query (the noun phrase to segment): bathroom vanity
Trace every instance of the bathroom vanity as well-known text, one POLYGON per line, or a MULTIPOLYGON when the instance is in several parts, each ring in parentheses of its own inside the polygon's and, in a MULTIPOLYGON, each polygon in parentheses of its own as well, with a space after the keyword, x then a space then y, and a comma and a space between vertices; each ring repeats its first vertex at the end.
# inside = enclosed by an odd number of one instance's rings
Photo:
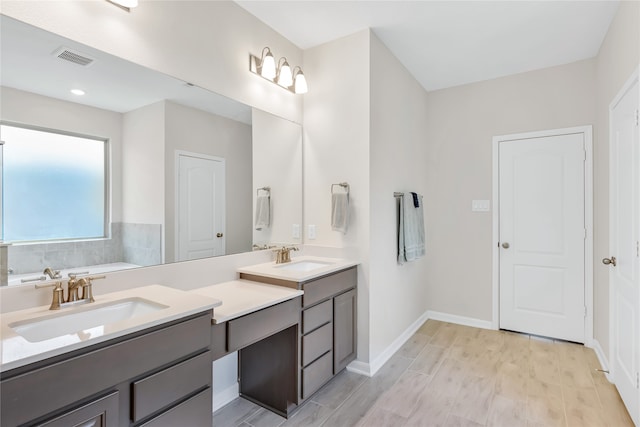
MULTIPOLYGON (((357 301, 356 296, 357 276, 356 263, 344 262, 329 264, 324 259, 307 257, 294 260, 289 266, 275 266, 271 263, 248 267, 239 270, 241 279, 270 284, 303 291, 299 306, 300 320, 296 342, 298 350, 295 371, 297 389, 296 404, 300 405, 356 358, 357 347, 356 316, 357 301)), ((249 373, 253 363, 258 363, 258 358, 252 353, 258 353, 264 349, 259 348, 239 352, 240 374, 240 391, 242 395, 261 404, 259 399, 253 397, 251 382, 243 379, 249 373)), ((297 407, 293 406, 282 414, 287 415, 297 407)))
MULTIPOLYGON (((0 424, 4 426, 32 426, 63 427, 80 425, 85 426, 174 426, 179 425, 202 426, 211 425, 212 410, 211 373, 211 339, 210 330, 212 310, 220 302, 207 298, 197 298, 185 292, 159 286, 152 286, 129 291, 139 295, 147 294, 165 308, 122 321, 109 323, 74 334, 43 339, 25 334, 29 339, 11 331, 18 322, 48 320, 63 317, 65 313, 51 313, 41 308, 3 314, 3 363, 0 377, 1 407, 0 424), (13 323, 11 318, 19 318, 23 319, 13 323)), ((122 295, 118 295, 114 301, 122 301, 122 295)))

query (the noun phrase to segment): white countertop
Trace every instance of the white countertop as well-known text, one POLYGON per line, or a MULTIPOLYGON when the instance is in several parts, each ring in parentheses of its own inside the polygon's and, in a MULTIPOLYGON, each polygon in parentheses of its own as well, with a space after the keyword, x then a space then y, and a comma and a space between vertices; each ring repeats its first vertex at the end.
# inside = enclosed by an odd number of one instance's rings
POLYGON ((294 298, 303 294, 303 291, 286 287, 266 284, 245 280, 236 280, 188 291, 191 293, 222 300, 222 305, 214 310, 213 320, 215 324, 224 322, 294 298))
POLYGON ((58 355, 125 335, 208 310, 221 305, 222 301, 159 285, 152 285, 106 294, 96 297, 96 302, 57 310, 49 310, 49 306, 44 306, 11 312, 2 314, 0 321, 0 371, 5 371, 58 355), (126 299, 145 300, 165 307, 155 311, 139 315, 131 318, 81 330, 75 333, 35 342, 30 342, 14 331, 9 325, 42 318, 46 319, 70 313, 86 311, 110 305, 117 301, 126 299))
POLYGON ((293 257, 289 263, 277 264, 273 262, 254 265, 243 267, 236 270, 240 273, 243 273, 256 275, 295 282, 303 282, 342 270, 358 265, 357 261, 335 258, 330 258, 310 256, 301 256, 299 257, 293 257), (304 271, 290 269, 296 265, 305 262, 322 264, 316 268, 304 271))

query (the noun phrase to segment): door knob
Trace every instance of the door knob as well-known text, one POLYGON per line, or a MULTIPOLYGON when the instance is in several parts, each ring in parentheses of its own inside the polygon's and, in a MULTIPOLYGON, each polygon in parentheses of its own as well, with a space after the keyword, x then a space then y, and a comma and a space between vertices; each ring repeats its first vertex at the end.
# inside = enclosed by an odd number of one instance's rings
POLYGON ((508 242, 504 242, 503 244, 502 242, 502 246, 504 249, 508 249, 510 246, 510 244, 508 242))
POLYGON ((612 258, 603 258, 602 262, 606 265, 612 264, 615 267, 617 265, 617 261, 615 256, 610 257, 612 258))
POLYGON ((218 233, 217 232, 216 237, 220 238, 223 237, 223 233, 218 233))

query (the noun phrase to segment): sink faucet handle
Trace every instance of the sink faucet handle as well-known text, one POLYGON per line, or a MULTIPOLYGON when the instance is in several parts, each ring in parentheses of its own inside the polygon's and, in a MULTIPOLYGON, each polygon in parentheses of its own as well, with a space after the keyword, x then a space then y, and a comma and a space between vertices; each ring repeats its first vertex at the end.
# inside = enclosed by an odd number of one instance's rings
POLYGON ((78 280, 78 284, 82 289, 82 294, 81 299, 85 300, 89 300, 89 302, 95 302, 92 292, 92 281, 95 280, 104 279, 106 278, 105 274, 100 276, 92 276, 84 277, 78 280))
POLYGON ((61 305, 64 301, 64 290, 62 286, 62 282, 59 281, 52 284, 40 285, 36 284, 34 288, 38 289, 50 287, 54 287, 52 301, 50 308, 50 310, 56 310, 60 309, 61 305))

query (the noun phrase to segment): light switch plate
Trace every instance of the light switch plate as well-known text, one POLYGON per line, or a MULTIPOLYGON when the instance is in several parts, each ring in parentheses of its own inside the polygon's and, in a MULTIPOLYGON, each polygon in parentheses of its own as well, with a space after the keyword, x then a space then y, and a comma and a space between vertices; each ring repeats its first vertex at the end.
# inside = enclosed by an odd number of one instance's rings
POLYGON ((312 240, 316 239, 316 226, 314 225, 309 225, 308 228, 308 232, 307 234, 309 239, 312 240))
POLYGON ((293 224, 292 229, 292 238, 299 239, 300 237, 300 225, 298 224, 293 224))
POLYGON ((472 209, 470 209, 474 212, 489 212, 490 210, 490 201, 488 200, 472 200, 472 209))

